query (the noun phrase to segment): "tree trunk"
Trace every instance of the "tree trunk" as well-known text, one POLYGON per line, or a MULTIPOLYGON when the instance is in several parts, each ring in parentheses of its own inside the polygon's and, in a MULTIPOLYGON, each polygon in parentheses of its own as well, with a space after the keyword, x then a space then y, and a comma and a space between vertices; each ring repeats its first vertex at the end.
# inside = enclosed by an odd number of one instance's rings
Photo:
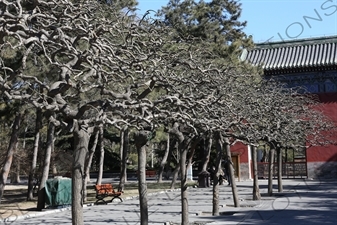
POLYGON ((169 180, 172 174, 171 167, 171 165, 170 165, 172 161, 173 155, 174 146, 176 145, 176 141, 174 138, 173 141, 170 137, 170 144, 169 148, 168 159, 164 169, 165 173, 165 176, 164 176, 166 180, 169 180))
POLYGON ((129 131, 128 127, 124 127, 122 131, 121 132, 121 144, 120 148, 121 154, 121 165, 120 176, 119 191, 124 191, 124 187, 126 182, 127 182, 127 161, 128 157, 129 141, 129 131))
MULTIPOLYGON (((19 183, 21 182, 20 176, 21 170, 21 163, 22 157, 17 157, 16 166, 16 182, 19 183)), ((26 149, 26 136, 28 128, 28 126, 26 126, 24 130, 22 146, 22 150, 20 151, 27 152, 26 149)))
POLYGON ((21 181, 20 175, 21 171, 21 160, 19 159, 15 162, 17 162, 16 165, 16 170, 15 179, 17 180, 15 180, 18 185, 21 181))
POLYGON ((182 215, 181 219, 182 223, 180 224, 185 225, 189 225, 188 208, 188 199, 187 184, 187 180, 186 165, 187 153, 188 149, 187 149, 185 144, 183 142, 179 144, 180 157, 180 161, 181 181, 181 197, 182 215))
POLYGON ((71 205, 72 211, 72 225, 84 225, 83 216, 83 200, 84 202, 83 193, 85 181, 85 170, 84 172, 85 163, 88 152, 88 148, 91 132, 88 130, 84 130, 76 121, 74 124, 74 129, 73 133, 74 137, 74 154, 72 170, 72 207, 71 205))
POLYGON ((164 155, 161 162, 158 174, 158 181, 156 182, 161 183, 162 181, 163 173, 166 165, 169 153, 170 147, 170 136, 168 133, 167 138, 166 147, 164 155))
POLYGON ((156 144, 152 143, 150 149, 151 159, 150 168, 153 169, 154 167, 154 153, 155 145, 156 144))
POLYGON ((56 139, 54 136, 51 152, 51 170, 53 175, 56 176, 57 176, 58 172, 56 165, 55 158, 55 144, 54 146, 55 140, 56 139))
POLYGON ((219 179, 221 168, 221 163, 223 147, 223 143, 222 138, 219 132, 218 131, 215 135, 216 139, 216 151, 217 149, 216 156, 215 171, 213 179, 213 199, 212 203, 213 203, 212 211, 212 215, 214 216, 218 216, 220 215, 219 208, 219 179))
POLYGON ((174 189, 175 187, 176 182, 178 178, 180 171, 180 164, 179 162, 180 158, 180 154, 179 150, 178 143, 179 142, 175 141, 173 146, 174 146, 171 150, 171 159, 173 156, 174 149, 175 151, 176 149, 177 157, 175 158, 176 164, 174 171, 172 173, 172 179, 170 187, 170 189, 174 189))
POLYGON ((20 162, 19 155, 17 154, 19 150, 18 145, 14 148, 16 149, 16 154, 13 155, 13 159, 11 171, 10 176, 10 183, 13 184, 19 184, 21 180, 20 179, 20 162))
POLYGON ((269 154, 269 164, 268 168, 269 172, 268 177, 268 195, 271 196, 273 195, 273 176, 274 156, 275 148, 274 144, 271 144, 271 146, 269 154))
POLYGON ((210 157, 212 142, 212 136, 213 135, 209 134, 204 151, 204 155, 203 162, 202 171, 200 172, 207 171, 207 169, 210 157))
POLYGON ((234 172, 233 163, 231 158, 230 143, 228 138, 225 138, 224 140, 224 144, 226 152, 226 156, 229 163, 229 174, 231 181, 232 191, 234 203, 235 208, 236 207, 240 207, 239 201, 238 194, 234 172))
POLYGON ((102 182, 104 166, 104 144, 103 140, 104 140, 103 134, 104 130, 103 132, 103 126, 100 126, 99 130, 100 138, 99 136, 100 150, 100 155, 99 170, 97 179, 96 184, 100 185, 102 182))
POLYGON ((13 159, 13 156, 15 152, 18 140, 19 129, 23 115, 20 113, 18 113, 15 118, 12 128, 12 132, 11 137, 7 151, 7 154, 2 167, 0 175, 0 204, 2 199, 4 192, 4 190, 8 176, 13 159))
POLYGON ((45 156, 43 164, 43 169, 38 190, 38 195, 37 210, 41 210, 45 208, 45 183, 47 180, 49 175, 50 163, 51 158, 52 146, 54 142, 54 137, 55 125, 51 122, 50 121, 48 125, 47 136, 47 144, 45 152, 45 156))
POLYGON ((176 166, 175 170, 173 172, 172 180, 170 185, 170 189, 174 189, 175 187, 176 182, 180 171, 180 164, 179 162, 176 166))
POLYGON ((267 150, 267 144, 264 145, 262 160, 261 158, 261 162, 267 162, 268 155, 267 150))
POLYGON ((146 173, 146 144, 148 140, 147 139, 147 134, 144 130, 139 132, 135 133, 135 144, 137 149, 138 155, 138 189, 139 193, 140 209, 140 219, 141 225, 147 225, 148 223, 148 201, 147 194, 146 173))
POLYGON ((277 147, 277 156, 278 172, 278 192, 281 193, 283 192, 282 177, 282 149, 279 147, 277 147))
POLYGON ((41 109, 37 109, 36 113, 35 132, 34 143, 32 159, 31 163, 31 167, 29 172, 28 185, 27 197, 27 201, 32 201, 34 197, 33 195, 34 187, 34 177, 37 181, 36 177, 36 173, 37 159, 39 147, 40 137, 40 130, 42 126, 42 111, 41 109))
POLYGON ((258 181, 258 175, 257 158, 257 151, 256 147, 252 145, 251 147, 252 153, 253 172, 253 200, 260 200, 261 198, 261 196, 258 181))
MULTIPOLYGON (((186 169, 189 169, 193 164, 193 159, 195 152, 195 150, 201 139, 199 138, 195 138, 195 140, 194 138, 190 144, 188 149, 190 150, 189 155, 187 161, 186 169)), ((193 173, 193 169, 192 172, 193 173)), ((191 175, 193 176, 193 174, 191 175)))
POLYGON ((171 133, 177 137, 178 141, 178 149, 180 153, 180 162, 179 160, 181 175, 181 224, 183 225, 187 225, 189 224, 188 209, 188 199, 187 184, 186 163, 187 158, 188 146, 191 140, 192 139, 186 140, 183 134, 179 129, 179 126, 176 122, 170 132, 171 133))
POLYGON ((95 133, 94 141, 93 144, 90 149, 88 158, 87 159, 85 165, 85 177, 84 194, 84 202, 87 202, 87 184, 90 180, 90 169, 92 164, 92 160, 95 152, 95 150, 97 146, 99 135, 99 131, 98 129, 95 133))
POLYGON ((16 151, 13 158, 13 162, 14 168, 12 169, 11 184, 19 184, 21 181, 20 177, 21 167, 21 162, 20 151, 22 152, 23 149, 24 153, 25 152, 25 148, 26 142, 25 138, 28 127, 26 126, 24 131, 23 138, 22 149, 22 151, 19 147, 19 142, 17 142, 16 147, 15 146, 16 151))

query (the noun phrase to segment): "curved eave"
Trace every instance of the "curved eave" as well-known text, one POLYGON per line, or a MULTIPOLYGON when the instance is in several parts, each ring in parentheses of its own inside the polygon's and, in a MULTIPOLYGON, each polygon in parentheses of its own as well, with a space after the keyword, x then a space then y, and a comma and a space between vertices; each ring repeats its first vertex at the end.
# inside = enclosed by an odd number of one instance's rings
POLYGON ((267 75, 272 75, 291 74, 296 73, 311 72, 330 71, 336 71, 337 69, 337 65, 324 65, 326 66, 310 67, 307 66, 301 67, 281 68, 279 69, 264 69, 264 74, 267 75))
POLYGON ((292 69, 305 68, 328 67, 337 65, 337 44, 334 42, 330 43, 322 43, 307 45, 288 46, 275 48, 259 48, 248 51, 245 56, 245 60, 251 63, 256 66, 260 65, 263 69, 268 70, 279 70, 292 69))

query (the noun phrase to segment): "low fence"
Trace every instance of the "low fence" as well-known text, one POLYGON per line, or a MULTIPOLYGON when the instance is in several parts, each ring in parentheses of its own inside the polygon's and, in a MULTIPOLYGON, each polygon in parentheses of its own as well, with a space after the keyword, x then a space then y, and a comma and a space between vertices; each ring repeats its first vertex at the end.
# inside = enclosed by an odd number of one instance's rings
MULTIPOLYGON (((283 162, 282 165, 282 177, 285 178, 306 178, 307 176, 307 163, 305 162, 283 162)), ((268 168, 269 163, 267 162, 258 162, 258 177, 261 178, 267 178, 269 173, 268 168)), ((273 163, 273 177, 277 177, 278 166, 277 163, 273 163)))

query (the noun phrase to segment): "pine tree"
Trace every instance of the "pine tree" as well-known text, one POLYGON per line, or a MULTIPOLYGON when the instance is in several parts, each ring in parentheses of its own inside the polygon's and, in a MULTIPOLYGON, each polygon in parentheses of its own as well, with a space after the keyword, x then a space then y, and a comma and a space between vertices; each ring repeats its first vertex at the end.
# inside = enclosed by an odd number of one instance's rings
POLYGON ((241 49, 252 45, 252 39, 243 32, 247 22, 239 20, 241 13, 241 3, 234 0, 214 0, 207 2, 202 0, 198 2, 191 0, 179 1, 181 0, 170 0, 167 6, 158 11, 157 15, 163 18, 166 25, 171 26, 175 28, 179 36, 174 38, 182 38, 191 37, 196 38, 213 43, 213 53, 224 58, 229 57, 233 54, 237 57, 240 53, 241 49))

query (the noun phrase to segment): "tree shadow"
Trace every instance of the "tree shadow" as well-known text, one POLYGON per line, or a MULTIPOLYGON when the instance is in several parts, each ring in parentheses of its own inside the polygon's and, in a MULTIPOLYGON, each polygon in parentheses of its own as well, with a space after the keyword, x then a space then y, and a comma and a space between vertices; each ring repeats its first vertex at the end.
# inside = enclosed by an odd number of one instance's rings
POLYGON ((211 220, 215 222, 223 222, 223 224, 229 223, 242 224, 263 224, 261 223, 270 224, 303 224, 307 225, 314 224, 336 224, 337 219, 336 212, 336 207, 333 207, 328 210, 323 211, 318 209, 316 210, 305 210, 301 209, 295 210, 294 209, 288 210, 267 210, 259 211, 257 210, 253 211, 239 212, 240 215, 232 214, 223 215, 216 217, 212 216, 202 217, 202 218, 207 220, 211 220))
POLYGON ((315 171, 316 176, 321 179, 337 179, 337 153, 332 156, 324 163, 316 168, 315 171))

